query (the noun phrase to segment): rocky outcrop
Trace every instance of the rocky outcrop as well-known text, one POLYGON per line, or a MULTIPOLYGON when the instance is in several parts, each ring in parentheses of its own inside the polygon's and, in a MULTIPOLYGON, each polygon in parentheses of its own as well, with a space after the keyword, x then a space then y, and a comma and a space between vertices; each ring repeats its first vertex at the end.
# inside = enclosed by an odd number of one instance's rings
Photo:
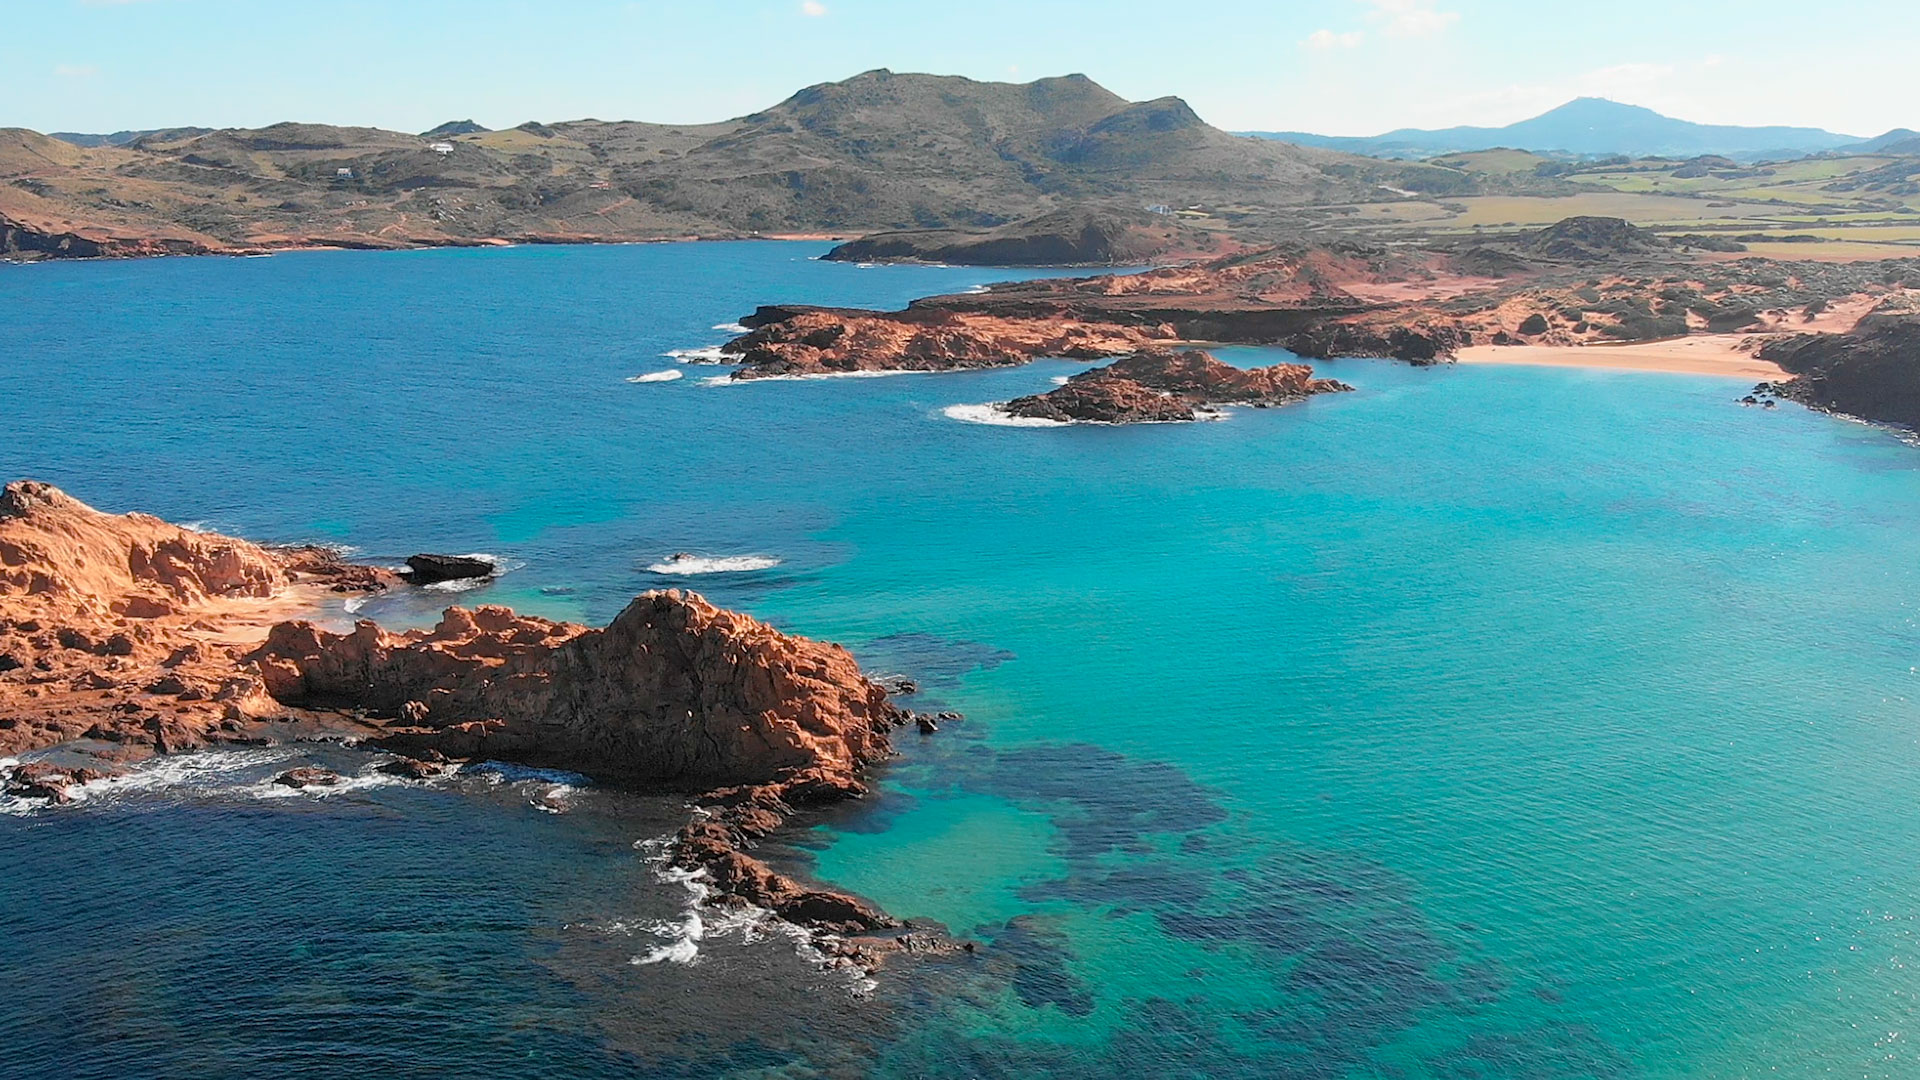
POLYGON ((1228 404, 1268 407, 1296 402, 1314 394, 1349 391, 1353 388, 1336 380, 1316 379, 1307 365, 1283 364, 1245 370, 1221 362, 1204 351, 1149 350, 1081 374, 1054 391, 1014 400, 1001 407, 1006 414, 1023 418, 1120 424, 1195 420, 1203 409, 1228 404))
POLYGON ((603 630, 518 615, 505 608, 450 609, 433 629, 394 634, 365 621, 348 634, 331 634, 308 623, 281 623, 252 657, 272 698, 291 708, 355 708, 392 721, 374 742, 407 755, 505 759, 576 770, 596 777, 692 790, 717 787, 700 800, 709 810, 677 837, 674 857, 682 866, 708 871, 720 902, 762 906, 792 921, 831 932, 868 931, 894 925, 883 913, 852 897, 802 886, 748 853, 749 846, 781 825, 796 809, 861 796, 860 771, 891 753, 890 731, 907 719, 844 649, 783 634, 748 616, 719 609, 695 594, 672 591, 639 596, 603 630))
POLYGON ((1897 312, 1877 312, 1860 322, 1865 329, 1848 334, 1816 334, 1800 335, 1767 344, 1758 351, 1759 358, 1774 362, 1792 375, 1791 380, 1758 388, 1818 409, 1874 421, 1920 429, 1920 320, 1900 319, 1897 312))
POLYGON ((749 616, 719 609, 692 592, 645 593, 602 630, 557 623, 497 607, 451 608, 433 629, 394 634, 364 621, 348 634, 333 634, 303 622, 278 624, 253 656, 269 694, 284 706, 357 709, 396 721, 380 742, 406 753, 434 748, 451 756, 502 758, 582 771, 601 777, 690 787, 772 782, 797 770, 814 769, 852 784, 855 771, 889 753, 888 732, 900 715, 879 686, 865 679, 846 650, 779 633, 749 616))
POLYGON ((438 554, 419 554, 407 558, 409 583, 420 585, 492 577, 499 569, 492 560, 471 556, 457 556, 438 554))
POLYGON ((393 579, 369 568, 344 569, 335 556, 318 548, 271 549, 233 538, 183 529, 144 514, 105 515, 49 485, 22 480, 0 491, 0 698, 0 753, 16 753, 82 737, 172 750, 249 736, 248 723, 280 709, 264 692, 256 672, 241 660, 275 615, 299 607, 306 592, 332 588, 373 589, 393 579))
POLYGON ((16 766, 6 775, 5 782, 0 787, 6 794, 19 798, 44 799, 55 804, 65 804, 71 801, 73 790, 99 780, 109 779, 119 775, 115 770, 60 765, 44 761, 33 761, 16 766))

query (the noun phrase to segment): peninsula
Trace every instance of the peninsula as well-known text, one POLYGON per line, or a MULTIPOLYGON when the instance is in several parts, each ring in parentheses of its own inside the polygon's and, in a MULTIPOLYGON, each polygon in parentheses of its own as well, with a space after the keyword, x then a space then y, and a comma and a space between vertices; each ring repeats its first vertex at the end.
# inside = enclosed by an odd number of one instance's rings
MULTIPOLYGON (((71 753, 15 765, 4 779, 10 793, 62 803, 75 785, 111 780, 124 765, 148 755, 301 738, 345 739, 394 753, 385 770, 420 780, 481 758, 563 767, 615 783, 688 793, 702 810, 675 841, 674 859, 711 875, 718 903, 752 904, 834 938, 835 957, 871 967, 891 940, 845 943, 836 936, 871 934, 900 924, 856 897, 802 884, 755 859, 749 849, 799 810, 863 795, 862 772, 891 755, 890 731, 914 720, 839 647, 781 633, 747 615, 721 610, 691 592, 642 594, 603 630, 520 615, 502 607, 450 608, 433 629, 394 634, 364 620, 345 633, 332 633, 308 621, 322 595, 408 587, 392 573, 346 563, 317 548, 267 548, 240 539, 190 531, 142 514, 103 514, 50 485, 21 481, 0 492, 0 755, 67 747, 71 753)), ((281 777, 290 786, 327 785, 341 778, 309 767, 281 777)), ((913 948, 945 947, 922 937, 913 948)))

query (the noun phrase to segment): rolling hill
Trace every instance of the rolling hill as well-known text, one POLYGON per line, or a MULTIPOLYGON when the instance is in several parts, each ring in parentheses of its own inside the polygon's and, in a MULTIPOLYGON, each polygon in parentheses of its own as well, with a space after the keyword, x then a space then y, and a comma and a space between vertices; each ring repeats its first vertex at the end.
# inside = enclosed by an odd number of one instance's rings
POLYGON ((808 88, 766 110, 716 124, 681 125, 580 120, 488 131, 464 121, 422 135, 291 122, 253 130, 176 130, 66 142, 19 130, 0 133, 0 219, 18 236, 71 234, 95 246, 164 240, 213 250, 326 243, 375 247, 519 240, 573 240, 990 227, 1091 203, 1132 207, 1229 203, 1244 214, 1363 198, 1397 176, 1392 167, 1349 155, 1232 135, 1206 124, 1179 98, 1130 103, 1079 74, 1014 85, 881 70, 808 88))

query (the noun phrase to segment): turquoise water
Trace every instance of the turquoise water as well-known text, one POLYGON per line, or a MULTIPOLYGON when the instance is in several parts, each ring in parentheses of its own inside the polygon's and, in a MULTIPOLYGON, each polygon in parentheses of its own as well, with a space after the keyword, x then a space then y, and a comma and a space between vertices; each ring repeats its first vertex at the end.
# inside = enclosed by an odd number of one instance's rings
MULTIPOLYGON (((28 947, 0 956, 12 993, 0 1030, 24 1075, 196 1075, 330 1075, 432 1060, 442 1075, 1218 1075, 1393 1078, 1916 1077, 1912 936, 1920 903, 1920 749, 1913 738, 1920 453, 1886 433, 1797 410, 1742 410, 1727 380, 1519 368, 1413 369, 1363 360, 1320 365, 1361 392, 1199 425, 1035 430, 961 424, 940 410, 1033 392, 1079 364, 985 373, 754 384, 627 383, 763 301, 892 304, 1005 276, 1006 272, 833 266, 803 244, 284 256, 35 267, 0 274, 0 473, 47 478, 108 509, 139 508, 265 539, 329 539, 385 559, 424 549, 487 550, 517 568, 473 600, 601 621, 638 589, 683 584, 911 675, 967 720, 906 744, 879 797, 805 834, 789 857, 834 882, 991 943, 978 961, 894 972, 869 994, 811 968, 785 940, 714 928, 693 964, 635 964, 681 916, 685 890, 656 878, 646 841, 671 827, 672 805, 590 789, 555 816, 511 785, 366 788, 322 800, 258 798, 264 762, 216 784, 169 786, 0 821, 0 926, 28 947), (772 570, 674 579, 646 569, 673 552, 781 559, 772 570), (224 979, 257 980, 256 992, 223 1001, 224 979)), ((423 618, 433 597, 387 603, 383 619, 423 618)), ((1263 364, 1284 354, 1235 348, 1224 359, 1263 364)))

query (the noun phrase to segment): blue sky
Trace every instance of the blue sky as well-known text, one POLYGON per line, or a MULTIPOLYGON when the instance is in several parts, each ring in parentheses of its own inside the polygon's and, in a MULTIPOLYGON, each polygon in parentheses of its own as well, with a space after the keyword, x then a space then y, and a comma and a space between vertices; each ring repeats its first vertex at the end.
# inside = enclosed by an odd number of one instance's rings
POLYGON ((800 87, 878 67, 1016 81, 1080 71, 1132 100, 1177 93, 1220 127, 1372 134, 1395 127, 1510 123, 1578 95, 1608 96, 1702 122, 1805 124, 1865 135, 1920 123, 1920 106, 1902 57, 1920 56, 1920 8, 1911 0, 1610 0, 1604 4, 1536 0, 1189 0, 1173 3, 1030 0, 684 0, 5 0, 14 57, 0 71, 0 126, 92 131, 179 125, 256 126, 290 118, 415 130, 468 116, 490 127, 584 117, 690 122, 722 119, 768 106, 800 87))

